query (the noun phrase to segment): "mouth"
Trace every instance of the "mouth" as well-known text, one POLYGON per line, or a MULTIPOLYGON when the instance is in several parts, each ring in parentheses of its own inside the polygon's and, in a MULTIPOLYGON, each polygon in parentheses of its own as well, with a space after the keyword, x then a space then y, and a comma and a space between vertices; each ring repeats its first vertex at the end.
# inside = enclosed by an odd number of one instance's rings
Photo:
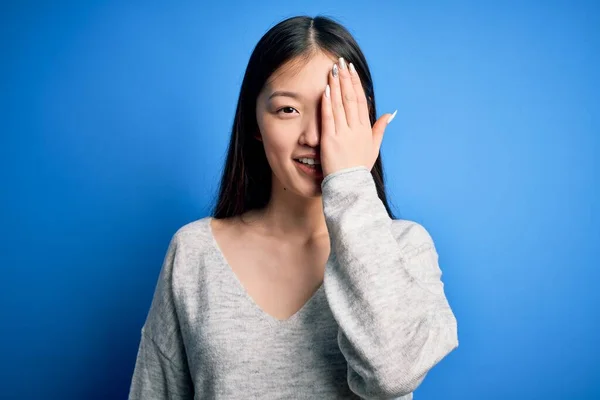
POLYGON ((294 158, 294 162, 300 171, 309 176, 315 178, 321 178, 323 177, 323 173, 322 169, 321 164, 307 164, 300 161, 294 158))

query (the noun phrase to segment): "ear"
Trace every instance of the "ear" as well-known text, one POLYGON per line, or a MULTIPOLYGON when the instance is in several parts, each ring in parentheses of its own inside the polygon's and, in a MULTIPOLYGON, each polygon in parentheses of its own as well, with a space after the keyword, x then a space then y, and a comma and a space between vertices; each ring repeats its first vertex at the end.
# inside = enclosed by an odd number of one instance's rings
POLYGON ((262 142, 262 136, 260 134, 256 134, 255 133, 254 138, 257 140, 261 142, 262 142))

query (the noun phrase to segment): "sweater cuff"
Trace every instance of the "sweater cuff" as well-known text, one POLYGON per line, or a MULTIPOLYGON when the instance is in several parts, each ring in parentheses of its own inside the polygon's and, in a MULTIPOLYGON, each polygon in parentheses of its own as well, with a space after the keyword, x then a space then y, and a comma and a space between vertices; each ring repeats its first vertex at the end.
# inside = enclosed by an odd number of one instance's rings
POLYGON ((385 208, 378 196, 375 182, 369 170, 363 166, 357 166, 340 170, 327 176, 321 184, 322 191, 323 209, 328 225, 342 223, 340 219, 346 216, 355 219, 367 218, 380 220, 379 216, 388 216, 385 208))
POLYGON ((374 185, 370 171, 364 166, 356 166, 339 170, 326 176, 322 182, 321 185, 322 192, 329 190, 337 191, 347 187, 351 188, 357 184, 361 186, 367 184, 369 180, 374 185))

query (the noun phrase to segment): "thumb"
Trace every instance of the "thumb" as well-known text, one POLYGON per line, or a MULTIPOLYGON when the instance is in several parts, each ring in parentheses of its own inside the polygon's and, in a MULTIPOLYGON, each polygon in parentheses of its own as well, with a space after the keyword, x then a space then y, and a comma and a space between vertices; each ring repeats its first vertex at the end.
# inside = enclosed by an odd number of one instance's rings
POLYGON ((380 146, 383 139, 383 136, 386 128, 389 124, 394 118, 396 116, 397 110, 393 114, 387 113, 381 116, 375 123, 372 128, 373 138, 375 141, 376 148, 379 149, 380 146))

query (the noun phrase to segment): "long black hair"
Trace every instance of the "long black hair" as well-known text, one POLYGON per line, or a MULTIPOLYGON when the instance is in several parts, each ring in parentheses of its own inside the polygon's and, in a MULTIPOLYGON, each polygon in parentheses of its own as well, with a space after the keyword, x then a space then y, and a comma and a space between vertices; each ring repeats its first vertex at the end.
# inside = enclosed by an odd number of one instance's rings
MULTIPOLYGON (((251 54, 241 87, 224 169, 222 174, 217 202, 212 215, 217 219, 238 216, 248 211, 264 208, 270 200, 272 175, 262 142, 256 139, 259 130, 256 118, 256 104, 257 98, 265 83, 276 69, 288 62, 304 57, 307 59, 318 50, 337 58, 341 57, 353 63, 360 77, 368 102, 371 125, 376 122, 376 109, 371 74, 365 58, 356 41, 345 27, 329 18, 321 16, 313 18, 306 16, 297 16, 282 21, 270 29, 259 41, 251 54)), ((381 156, 379 155, 371 171, 379 197, 385 206, 390 218, 395 219, 387 200, 381 156)))

